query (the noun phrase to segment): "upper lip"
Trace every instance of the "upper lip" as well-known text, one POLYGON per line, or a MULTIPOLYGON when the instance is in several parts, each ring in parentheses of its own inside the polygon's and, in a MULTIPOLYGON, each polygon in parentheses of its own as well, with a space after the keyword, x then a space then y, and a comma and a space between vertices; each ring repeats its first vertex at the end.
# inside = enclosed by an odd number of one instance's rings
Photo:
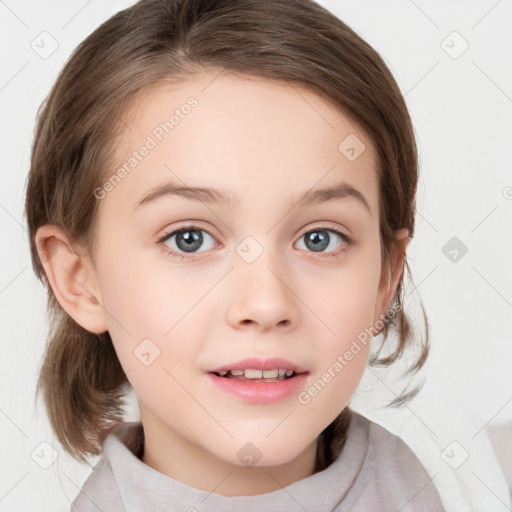
POLYGON ((252 369, 266 370, 283 369, 293 370, 297 373, 304 373, 308 371, 301 366, 286 359, 281 357, 275 357, 263 359, 256 357, 252 357, 230 363, 227 363, 212 369, 207 372, 210 373, 217 373, 221 371, 252 369))

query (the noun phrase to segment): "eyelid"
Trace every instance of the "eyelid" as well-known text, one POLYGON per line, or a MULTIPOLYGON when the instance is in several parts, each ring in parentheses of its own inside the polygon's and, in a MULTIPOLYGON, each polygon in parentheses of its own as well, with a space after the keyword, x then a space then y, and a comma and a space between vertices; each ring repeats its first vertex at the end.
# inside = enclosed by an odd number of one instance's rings
POLYGON ((185 221, 181 226, 178 222, 178 226, 174 225, 168 229, 164 230, 163 234, 159 235, 156 242, 158 244, 162 243, 169 238, 171 234, 175 234, 177 232, 188 229, 193 230, 197 228, 209 234, 213 238, 217 239, 218 235, 214 235, 210 229, 203 226, 200 221, 190 220, 192 221, 185 221))
POLYGON ((301 237, 306 233, 315 229, 326 229, 324 230, 330 229, 341 232, 345 236, 350 239, 350 236, 342 231, 341 230, 349 231, 347 232, 351 233, 352 231, 350 229, 342 225, 337 224, 327 221, 316 221, 306 227, 302 232, 301 237))
MULTIPOLYGON (((189 221, 184 221, 183 225, 174 225, 170 228, 165 230, 163 234, 157 237, 157 243, 162 243, 170 235, 178 231, 189 229, 199 228, 207 233, 214 238, 217 239, 217 235, 213 234, 211 230, 201 225, 202 221, 191 220, 189 221)), ((333 225, 331 226, 329 221, 316 221, 302 230, 299 238, 310 231, 316 229, 332 229, 335 231, 339 231, 340 229, 338 225, 333 225)), ((347 239, 353 242, 352 236, 342 232, 342 234, 347 237, 347 239)), ((342 227, 351 234, 351 230, 344 226, 342 227)))

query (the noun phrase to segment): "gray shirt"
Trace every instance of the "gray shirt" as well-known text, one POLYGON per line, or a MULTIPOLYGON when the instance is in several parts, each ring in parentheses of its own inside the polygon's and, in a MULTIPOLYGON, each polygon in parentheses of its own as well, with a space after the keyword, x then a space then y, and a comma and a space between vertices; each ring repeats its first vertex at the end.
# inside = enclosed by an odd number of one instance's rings
POLYGON ((140 434, 141 422, 124 422, 114 427, 104 441, 102 457, 92 471, 72 505, 71 512, 204 512, 211 511, 234 512, 292 511, 319 512, 374 512, 435 512, 443 510, 441 500, 432 480, 416 457, 403 441, 380 426, 353 411, 347 439, 340 455, 325 469, 273 492, 250 496, 227 496, 196 489, 157 471, 142 462, 136 454, 141 453, 140 434))

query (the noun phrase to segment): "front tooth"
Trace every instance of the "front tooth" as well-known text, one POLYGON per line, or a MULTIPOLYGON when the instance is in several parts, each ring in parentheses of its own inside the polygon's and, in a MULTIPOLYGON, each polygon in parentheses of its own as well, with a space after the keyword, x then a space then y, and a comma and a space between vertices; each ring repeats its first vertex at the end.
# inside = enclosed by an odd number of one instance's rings
POLYGON ((262 370, 252 369, 245 369, 245 371, 243 372, 246 378, 253 378, 257 379, 258 378, 262 378, 263 374, 263 372, 262 370))
POLYGON ((244 374, 244 370, 231 370, 231 374, 235 376, 240 376, 244 374))
POLYGON ((286 372, 286 376, 288 376, 288 377, 292 375, 294 372, 293 370, 287 370, 286 372))
POLYGON ((279 373, 278 369, 273 369, 275 370, 266 370, 262 372, 263 374, 263 378, 277 378, 279 373))

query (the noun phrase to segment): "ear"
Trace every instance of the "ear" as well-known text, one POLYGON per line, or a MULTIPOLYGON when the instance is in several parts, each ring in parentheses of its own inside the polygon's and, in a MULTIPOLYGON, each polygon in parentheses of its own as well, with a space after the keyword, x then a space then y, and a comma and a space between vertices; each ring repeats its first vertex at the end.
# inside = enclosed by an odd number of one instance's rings
POLYGON ((396 231, 395 235, 399 242, 398 247, 391 252, 390 259, 388 266, 382 269, 375 311, 375 317, 373 323, 374 326, 380 318, 384 315, 390 306, 400 279, 403 273, 405 253, 410 240, 409 235, 409 231, 405 228, 396 231))
POLYGON ((62 308, 80 325, 88 331, 99 334, 108 330, 105 311, 101 304, 101 297, 92 266, 86 258, 73 249, 66 234, 58 226, 47 224, 37 229, 35 240, 39 255, 42 264, 49 284, 62 308))

